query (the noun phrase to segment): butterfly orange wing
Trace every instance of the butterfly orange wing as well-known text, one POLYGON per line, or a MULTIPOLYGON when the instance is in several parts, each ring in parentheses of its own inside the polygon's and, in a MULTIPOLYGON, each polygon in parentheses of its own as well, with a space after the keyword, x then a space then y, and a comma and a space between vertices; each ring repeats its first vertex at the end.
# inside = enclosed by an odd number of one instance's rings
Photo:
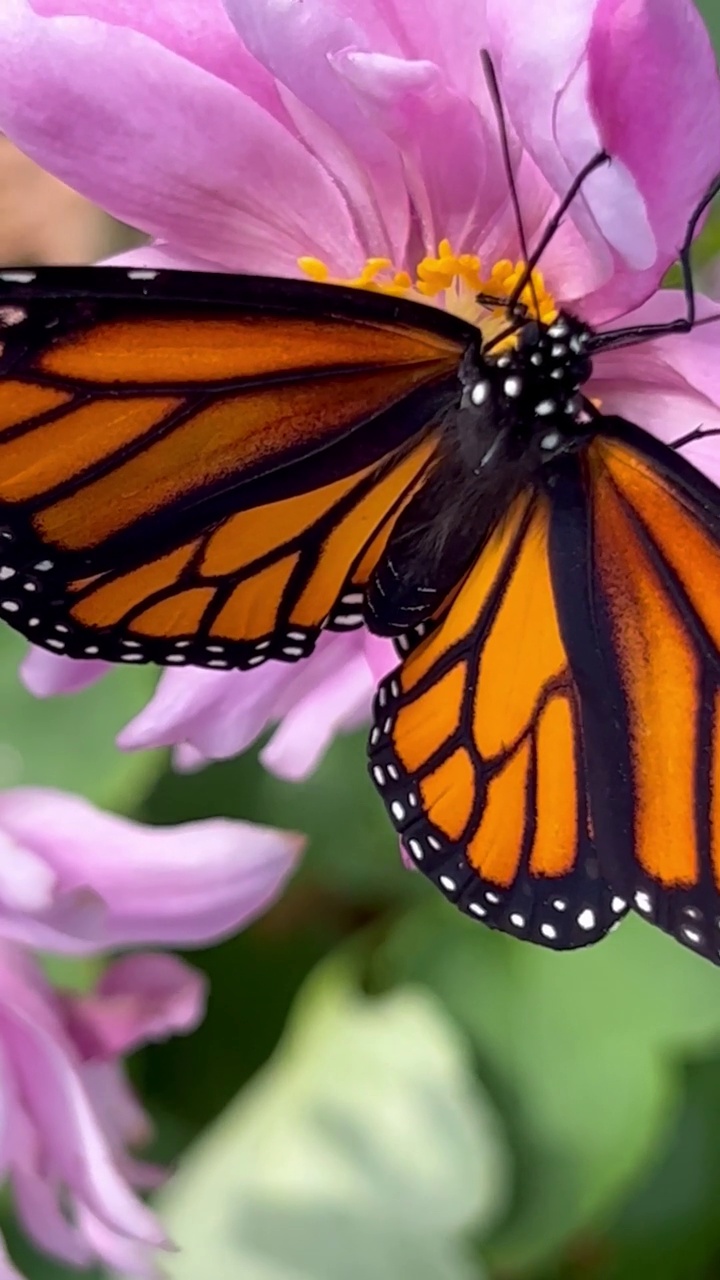
POLYGON ((598 841, 620 892, 631 900, 636 912, 716 963, 720 962, 720 590, 720 500, 717 489, 682 458, 623 421, 611 422, 592 448, 586 479, 592 490, 591 533, 594 555, 593 600, 602 663, 593 679, 577 664, 587 726, 590 786, 598 795, 593 809, 598 841))
POLYGON ((371 772, 411 858, 461 910, 493 927, 557 949, 586 945, 605 934, 627 909, 627 903, 601 878, 597 853, 593 845, 583 765, 579 697, 557 616, 549 558, 551 504, 547 497, 529 492, 522 495, 482 552, 441 624, 379 688, 370 743, 371 772))
POLYGON ((4 324, 0 388, 0 611, 35 642, 74 656, 246 666, 274 656, 291 660, 310 651, 322 625, 353 626, 362 622, 363 589, 402 506, 426 474, 435 450, 435 425, 458 397, 457 367, 467 340, 465 327, 434 309, 354 290, 291 282, 164 272, 151 282, 141 273, 45 269, 23 286, 15 273, 0 274, 0 323, 4 324))
POLYGON ((720 495, 715 487, 674 452, 623 420, 608 419, 583 456, 560 462, 548 490, 525 493, 480 555, 441 624, 379 688, 371 741, 371 770, 403 841, 416 862, 460 908, 498 928, 560 949, 595 941, 630 907, 715 963, 720 961, 720 593, 720 495))

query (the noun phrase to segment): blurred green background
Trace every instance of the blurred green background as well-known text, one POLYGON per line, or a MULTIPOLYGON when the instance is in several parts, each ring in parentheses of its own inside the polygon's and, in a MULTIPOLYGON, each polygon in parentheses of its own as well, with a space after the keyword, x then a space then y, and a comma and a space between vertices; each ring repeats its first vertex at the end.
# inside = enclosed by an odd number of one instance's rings
MULTIPOLYGON (((157 1122, 154 1156, 179 1167, 157 1204, 181 1252, 161 1260, 171 1280, 339 1280, 573 1280, 713 1280, 720 1275, 720 972, 634 918, 596 949, 558 956, 493 934, 452 911, 422 878, 401 868, 394 837, 366 776, 363 733, 337 742, 314 778, 302 785, 283 784, 263 771, 253 754, 179 779, 162 752, 127 757, 113 747, 113 735, 143 703, 155 680, 153 672, 122 670, 80 696, 39 704, 21 689, 15 675, 23 644, 4 629, 0 635, 0 786, 26 782, 64 786, 145 821, 169 823, 221 813, 308 832, 310 850, 284 899, 257 926, 223 945, 188 957, 210 976, 208 1019, 194 1036, 144 1051, 131 1062, 132 1078, 157 1122)), ((122 232, 75 208, 63 212, 68 260, 79 259, 90 240, 100 253, 122 241, 122 232)), ((15 1228, 6 1202, 0 1225, 29 1280, 66 1280, 72 1274, 32 1252, 15 1228)), ((82 989, 96 974, 95 963, 52 960, 48 966, 56 982, 82 989)), ((57 222, 53 242, 13 243, 14 260, 58 260, 57 222)), ((713 216, 698 256, 705 263, 720 251, 720 218, 713 216)), ((720 0, 701 5, 720 45, 720 0)), ((25 170, 10 189, 21 208, 25 170)), ((0 203, 0 243, 9 224, 0 203)))

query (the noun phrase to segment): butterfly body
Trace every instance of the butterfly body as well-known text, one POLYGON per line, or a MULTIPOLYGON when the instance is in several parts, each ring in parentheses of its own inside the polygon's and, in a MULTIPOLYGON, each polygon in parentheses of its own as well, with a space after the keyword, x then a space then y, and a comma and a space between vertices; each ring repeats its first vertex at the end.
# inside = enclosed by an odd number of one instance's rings
POLYGON ((592 439, 595 410, 579 392, 592 373, 592 364, 585 350, 593 331, 570 314, 561 312, 550 325, 528 320, 517 332, 511 347, 485 353, 479 343, 467 348, 460 366, 457 404, 446 415, 431 478, 413 497, 395 526, 384 555, 369 585, 366 609, 367 623, 376 634, 401 637, 426 623, 445 601, 523 486, 551 480, 553 459, 581 447, 592 439))

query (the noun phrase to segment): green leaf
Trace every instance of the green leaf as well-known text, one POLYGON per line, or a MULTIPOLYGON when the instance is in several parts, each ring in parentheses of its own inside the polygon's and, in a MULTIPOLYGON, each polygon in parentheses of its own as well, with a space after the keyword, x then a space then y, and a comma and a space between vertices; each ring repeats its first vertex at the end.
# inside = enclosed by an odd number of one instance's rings
POLYGON ((0 628, 0 787, 31 785, 54 787, 76 792, 101 805, 130 812, 155 782, 165 756, 157 751, 125 755, 114 746, 115 733, 145 704, 153 689, 157 676, 152 668, 120 669, 107 675, 93 687, 73 695, 42 701, 29 694, 21 684, 16 670, 28 646, 7 627, 0 628))
POLYGON ((616 1219, 605 1234, 602 1251, 604 1259, 602 1280, 635 1280, 642 1275, 652 1276, 654 1280, 686 1280, 690 1277, 710 1277, 716 1275, 720 1244, 720 1222, 717 1211, 720 1194, 720 1149, 717 1139, 717 1118, 720 1107, 720 1062, 717 1058, 691 1064, 683 1074, 685 1090, 684 1105, 660 1159, 620 1208, 616 1219))
POLYGON ((487 1226, 504 1206, 508 1179, 506 1156, 494 1116, 471 1075, 464 1043, 435 1000, 418 990, 405 989, 374 1000, 354 992, 346 968, 334 963, 315 975, 306 988, 276 1057, 187 1154, 169 1188, 160 1198, 161 1216, 182 1251, 162 1261, 171 1280, 195 1280, 202 1272, 219 1280, 396 1280, 405 1274, 416 1280, 479 1280, 462 1242, 469 1227, 487 1226))
POLYGON ((716 1042, 720 1036, 720 972, 659 932, 633 918, 599 946, 575 953, 557 954, 498 935, 450 913, 442 902, 414 912, 398 927, 383 952, 384 973, 394 981, 423 981, 438 995, 472 1037, 489 1077, 496 1081, 517 1140, 521 1188, 512 1214, 487 1251, 492 1262, 513 1272, 551 1255, 568 1239, 608 1210, 654 1157, 676 1113, 680 1095, 676 1062, 682 1055, 716 1042))

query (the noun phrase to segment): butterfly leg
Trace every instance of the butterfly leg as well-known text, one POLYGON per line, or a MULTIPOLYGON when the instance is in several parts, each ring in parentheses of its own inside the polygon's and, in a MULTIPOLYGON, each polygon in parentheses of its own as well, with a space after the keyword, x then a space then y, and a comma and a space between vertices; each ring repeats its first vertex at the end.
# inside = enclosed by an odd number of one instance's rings
POLYGON ((696 323, 696 312, 695 291, 690 253, 698 223, 709 205, 720 192, 720 173, 711 183, 689 219, 684 240, 678 255, 683 279, 683 288, 686 304, 686 314, 672 321, 661 323, 633 326, 598 334, 587 344, 590 353, 634 345, 665 335, 690 332, 696 323))

